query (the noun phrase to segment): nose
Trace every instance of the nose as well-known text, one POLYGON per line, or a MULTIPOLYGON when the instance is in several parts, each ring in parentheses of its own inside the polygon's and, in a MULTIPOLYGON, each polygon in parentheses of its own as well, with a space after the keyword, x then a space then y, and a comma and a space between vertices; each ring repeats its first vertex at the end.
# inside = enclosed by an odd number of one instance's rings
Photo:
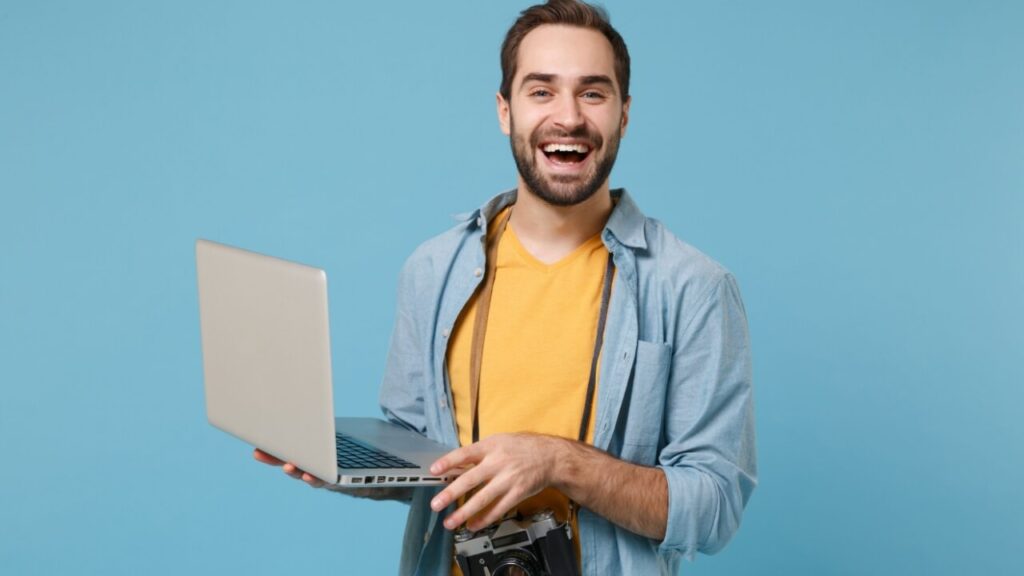
POLYGON ((567 132, 571 132, 585 123, 585 122, 578 99, 570 92, 559 97, 557 104, 557 109, 554 111, 553 118, 555 124, 567 132))

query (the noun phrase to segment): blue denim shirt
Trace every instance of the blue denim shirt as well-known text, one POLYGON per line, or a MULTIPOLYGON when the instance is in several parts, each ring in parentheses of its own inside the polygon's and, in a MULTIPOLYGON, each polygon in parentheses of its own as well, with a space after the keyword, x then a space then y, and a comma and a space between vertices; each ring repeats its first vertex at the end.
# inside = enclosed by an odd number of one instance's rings
MULTIPOLYGON (((612 191, 618 201, 601 235, 618 271, 607 320, 595 414, 595 446, 618 458, 641 465, 661 467, 667 478, 669 507, 666 534, 662 542, 639 536, 583 508, 578 516, 583 575, 632 574, 677 574, 683 557, 719 551, 738 529, 744 507, 756 484, 755 438, 749 341, 745 313, 734 278, 718 264, 671 234, 660 222, 644 216, 624 190, 612 191)), ((479 210, 458 217, 459 225, 421 245, 407 260, 400 277, 395 325, 380 394, 381 407, 389 419, 452 447, 459 445, 446 366, 447 342, 459 315, 480 282, 485 265, 484 239, 490 219, 516 198, 514 190, 495 197, 479 210)), ((428 505, 437 489, 416 489, 412 498, 399 573, 429 576, 449 573, 453 538, 428 505)))

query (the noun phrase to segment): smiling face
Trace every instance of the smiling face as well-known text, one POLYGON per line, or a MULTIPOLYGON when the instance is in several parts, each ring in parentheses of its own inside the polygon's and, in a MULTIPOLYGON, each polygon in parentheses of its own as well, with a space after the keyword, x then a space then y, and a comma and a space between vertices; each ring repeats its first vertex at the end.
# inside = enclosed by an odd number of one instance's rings
POLYGON ((570 206, 583 202, 600 190, 607 191, 609 175, 615 162, 620 138, 624 135, 628 120, 629 99, 622 100, 614 69, 614 57, 611 44, 599 31, 584 28, 560 25, 542 25, 527 33, 519 47, 517 69, 508 101, 498 94, 498 113, 502 129, 510 138, 513 153, 520 175, 520 186, 553 206, 570 206))

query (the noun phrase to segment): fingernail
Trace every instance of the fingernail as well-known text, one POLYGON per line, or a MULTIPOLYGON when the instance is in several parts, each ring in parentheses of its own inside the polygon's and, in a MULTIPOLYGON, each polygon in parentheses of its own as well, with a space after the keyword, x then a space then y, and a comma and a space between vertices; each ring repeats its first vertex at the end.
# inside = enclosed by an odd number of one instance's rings
POLYGON ((440 498, 436 498, 431 501, 431 508, 435 511, 440 511, 442 507, 440 498))
POLYGON ((436 475, 436 474, 440 473, 441 467, 439 464, 436 463, 431 465, 430 470, 431 473, 436 475))

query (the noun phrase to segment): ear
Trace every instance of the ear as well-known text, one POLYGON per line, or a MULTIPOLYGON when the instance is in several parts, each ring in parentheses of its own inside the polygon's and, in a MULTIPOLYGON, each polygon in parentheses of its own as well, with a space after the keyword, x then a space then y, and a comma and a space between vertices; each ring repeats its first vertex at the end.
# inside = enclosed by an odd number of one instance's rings
POLYGON ((625 137, 629 120, 629 111, 632 99, 631 96, 627 96, 627 97, 623 105, 623 108, 620 129, 620 137, 625 137))
POLYGON ((510 110, 508 101, 500 93, 496 93, 496 104, 499 123, 501 131, 507 136, 510 135, 511 130, 510 121, 510 110))

